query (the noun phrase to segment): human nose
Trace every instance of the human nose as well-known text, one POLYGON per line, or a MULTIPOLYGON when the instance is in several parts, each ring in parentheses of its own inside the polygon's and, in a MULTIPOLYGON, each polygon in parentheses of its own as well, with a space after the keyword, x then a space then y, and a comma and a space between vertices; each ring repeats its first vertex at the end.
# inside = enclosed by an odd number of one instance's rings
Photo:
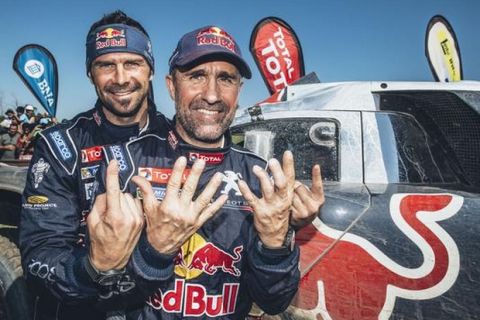
POLYGON ((215 78, 213 77, 208 77, 207 83, 204 87, 204 93, 203 97, 208 103, 212 104, 218 102, 219 98, 219 86, 215 78))
POLYGON ((122 85, 127 82, 128 82, 128 76, 127 72, 123 66, 123 65, 120 64, 116 66, 115 72, 114 79, 117 84, 122 85))

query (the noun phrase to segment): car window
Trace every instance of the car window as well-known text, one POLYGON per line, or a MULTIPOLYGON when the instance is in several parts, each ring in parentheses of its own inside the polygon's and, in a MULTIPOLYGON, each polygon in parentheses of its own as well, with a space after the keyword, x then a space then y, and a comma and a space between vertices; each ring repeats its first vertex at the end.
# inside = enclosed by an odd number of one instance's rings
POLYGON ((337 122, 331 119, 307 118, 291 118, 287 119, 280 119, 261 121, 239 126, 232 128, 233 142, 254 152, 266 159, 274 157, 281 160, 284 151, 289 150, 293 151, 295 162, 296 178, 300 180, 307 180, 311 179, 311 170, 314 164, 320 164, 322 169, 322 179, 328 181, 338 181, 339 177, 338 163, 339 159, 338 136, 338 126, 337 122))
POLYGON ((442 152, 442 147, 434 144, 434 140, 430 138, 415 119, 415 118, 407 114, 391 113, 375 113, 375 118, 378 129, 381 154, 387 177, 387 182, 392 183, 402 182, 409 183, 453 183, 458 182, 458 178, 452 169, 447 159, 442 152))

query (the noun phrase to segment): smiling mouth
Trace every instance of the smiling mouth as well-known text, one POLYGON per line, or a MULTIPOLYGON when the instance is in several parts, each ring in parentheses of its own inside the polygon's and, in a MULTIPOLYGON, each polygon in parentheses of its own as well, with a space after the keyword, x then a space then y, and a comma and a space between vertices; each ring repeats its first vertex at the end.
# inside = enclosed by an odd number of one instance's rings
POLYGON ((220 111, 209 110, 205 109, 197 109, 196 111, 203 114, 208 115, 216 115, 220 113, 220 111))
POLYGON ((114 95, 117 96, 126 96, 134 92, 133 90, 128 90, 130 91, 115 91, 110 93, 114 95))

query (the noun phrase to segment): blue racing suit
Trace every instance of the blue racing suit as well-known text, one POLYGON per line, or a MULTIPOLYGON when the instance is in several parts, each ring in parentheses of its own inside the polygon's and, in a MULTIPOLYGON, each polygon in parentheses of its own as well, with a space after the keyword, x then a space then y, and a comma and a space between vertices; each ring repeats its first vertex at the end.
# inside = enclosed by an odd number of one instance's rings
MULTIPOLYGON (((122 191, 141 197, 141 193, 130 180, 135 175, 141 175, 151 183, 158 201, 163 199, 174 162, 180 156, 185 156, 189 162, 182 178, 187 179, 189 169, 196 158, 203 158, 207 163, 197 186, 197 196, 217 171, 223 173, 223 181, 214 198, 227 193, 228 200, 214 217, 208 221, 184 244, 176 257, 172 258, 166 263, 165 258, 150 246, 145 235, 140 238, 139 249, 134 251, 132 260, 143 278, 162 280, 169 271, 171 276, 167 281, 163 281, 142 307, 132 311, 127 315, 127 319, 243 319, 248 313, 254 301, 267 313, 276 314, 286 309, 297 290, 299 279, 299 251, 296 246, 291 249, 268 249, 263 246, 253 225, 253 210, 243 198, 236 182, 242 178, 257 196, 261 196, 259 181, 252 171, 253 165, 266 166, 265 161, 247 150, 233 145, 228 132, 225 137, 226 146, 222 148, 208 149, 195 147, 184 142, 172 128, 165 137, 153 134, 143 136, 124 144, 118 144, 104 147, 104 152, 107 161, 114 159, 118 160, 120 171, 120 180, 122 191)), ((104 192, 103 183, 97 192, 104 192)))
MULTIPOLYGON (((142 130, 137 124, 129 126, 117 126, 109 122, 102 111, 101 103, 97 102, 95 108, 78 115, 74 119, 45 130, 40 133, 30 165, 23 197, 19 236, 20 247, 24 272, 34 299, 34 319, 105 319, 105 313, 94 307, 99 301, 108 307, 109 301, 101 301, 98 287, 86 273, 84 265, 88 252, 86 233, 86 216, 91 208, 99 165, 103 160, 102 146, 129 140, 153 132, 160 134, 166 126, 166 119, 157 112, 154 104, 149 101, 148 122, 142 130)), ((110 299, 116 305, 124 303, 116 301, 119 297, 115 296, 110 299)), ((143 288, 137 285, 133 293, 143 288)), ((133 278, 126 280, 141 282, 133 278)), ((129 304, 135 299, 129 297, 129 304)))

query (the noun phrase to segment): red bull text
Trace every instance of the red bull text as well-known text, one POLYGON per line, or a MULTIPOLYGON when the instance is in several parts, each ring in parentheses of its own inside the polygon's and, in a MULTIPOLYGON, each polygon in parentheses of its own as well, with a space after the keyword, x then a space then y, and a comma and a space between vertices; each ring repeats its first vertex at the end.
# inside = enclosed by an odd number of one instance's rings
POLYGON ((163 310, 169 313, 182 313, 183 317, 192 316, 201 316, 206 315, 210 317, 224 316, 235 312, 239 287, 239 283, 224 283, 221 294, 208 294, 204 286, 196 284, 186 284, 184 279, 177 279, 173 290, 169 290, 165 292, 159 290, 147 300, 147 304, 157 310, 163 310))

